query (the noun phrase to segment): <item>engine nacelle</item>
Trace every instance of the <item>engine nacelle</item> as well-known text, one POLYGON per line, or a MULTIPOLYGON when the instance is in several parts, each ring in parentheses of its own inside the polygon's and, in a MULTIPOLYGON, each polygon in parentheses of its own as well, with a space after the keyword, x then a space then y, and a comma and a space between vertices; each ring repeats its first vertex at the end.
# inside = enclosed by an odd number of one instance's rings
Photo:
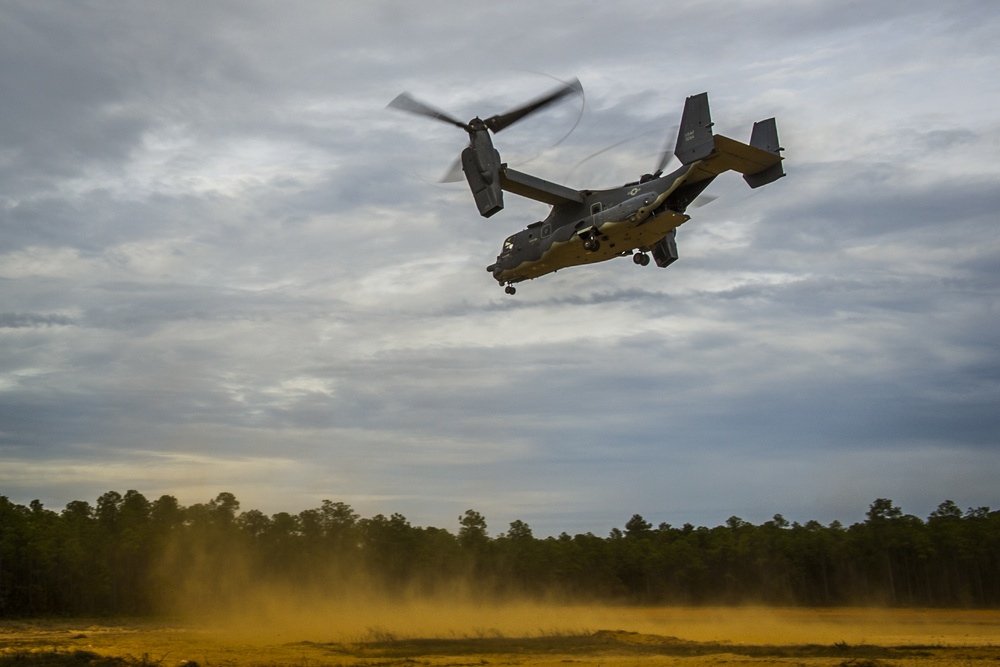
POLYGON ((493 146, 487 130, 484 128, 479 131, 470 132, 470 146, 462 151, 462 167, 480 213, 484 217, 489 217, 503 209, 503 193, 501 188, 500 173, 501 161, 499 153, 493 146))

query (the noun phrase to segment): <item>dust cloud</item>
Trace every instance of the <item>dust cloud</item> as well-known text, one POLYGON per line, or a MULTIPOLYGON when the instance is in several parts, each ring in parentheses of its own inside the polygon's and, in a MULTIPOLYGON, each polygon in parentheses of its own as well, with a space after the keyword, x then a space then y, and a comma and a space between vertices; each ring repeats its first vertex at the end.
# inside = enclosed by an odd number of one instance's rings
POLYGON ((251 595, 244 607, 210 617, 200 616, 201 623, 226 635, 269 642, 313 641, 350 643, 421 638, 446 638, 543 637, 591 634, 600 630, 613 630, 700 642, 766 645, 837 644, 895 646, 925 643, 940 646, 1000 644, 1000 613, 968 611, 860 609, 854 608, 827 610, 749 607, 661 608, 591 605, 546 604, 529 601, 496 601, 434 598, 395 600, 362 595, 329 600, 273 591, 251 595))
POLYGON ((553 601, 490 599, 456 588, 449 593, 386 592, 360 582, 334 594, 292 586, 248 582, 242 587, 229 589, 227 595, 187 607, 173 608, 189 625, 246 643, 332 642, 347 643, 379 642, 420 638, 467 639, 588 635, 605 629, 699 642, 762 645, 836 644, 894 646, 925 644, 943 646, 1000 645, 1000 610, 925 610, 849 608, 819 609, 755 607, 652 607, 561 603, 553 601))
POLYGON ((371 576, 365 567, 334 562, 314 564, 283 577, 263 576, 259 564, 236 550, 186 544, 165 551, 156 586, 160 609, 185 625, 249 644, 281 644, 294 642, 357 643, 412 639, 468 639, 588 635, 604 629, 694 641, 762 645, 821 644, 880 645, 931 644, 939 646, 1000 645, 1000 610, 917 610, 870 608, 666 607, 573 603, 539 594, 531 598, 483 595, 486 588, 468 575, 446 573, 396 586, 383 576, 371 576))
POLYGON ((219 549, 216 544, 173 544, 164 553, 154 589, 159 610, 192 626, 219 631, 233 637, 264 642, 310 641, 351 643, 413 638, 447 638, 532 636, 587 633, 594 625, 574 616, 566 616, 563 606, 533 602, 486 599, 466 575, 440 573, 397 586, 383 576, 374 576, 364 564, 339 562, 313 563, 292 573, 275 576, 273 570, 260 567, 249 554, 233 548, 219 549))
POLYGON ((203 582, 205 589, 199 591, 193 581, 184 582, 184 595, 175 597, 167 612, 189 624, 222 632, 230 636, 267 643, 298 641, 354 643, 419 638, 468 638, 544 636, 586 634, 613 623, 613 617, 597 615, 588 607, 506 599, 493 601, 457 585, 428 593, 400 590, 386 591, 384 586, 360 578, 347 583, 341 582, 334 586, 318 585, 314 588, 246 580, 240 585, 215 581, 203 582))

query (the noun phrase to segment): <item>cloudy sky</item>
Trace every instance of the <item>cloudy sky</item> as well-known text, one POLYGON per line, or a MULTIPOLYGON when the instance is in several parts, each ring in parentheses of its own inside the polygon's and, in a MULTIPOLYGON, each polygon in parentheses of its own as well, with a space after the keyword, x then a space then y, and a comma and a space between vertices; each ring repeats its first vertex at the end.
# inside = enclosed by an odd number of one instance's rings
POLYGON ((0 5, 0 493, 21 504, 37 498, 52 509, 114 489, 201 503, 229 490, 250 510, 299 512, 329 499, 351 503, 363 516, 400 511, 414 524, 457 529, 457 516, 469 507, 484 513, 493 535, 522 518, 539 534, 606 532, 638 512, 654 523, 718 525, 734 514, 757 524, 780 512, 791 521, 856 522, 879 496, 923 518, 946 498, 966 507, 1000 507, 1000 82, 1000 10, 993 0, 638 2, 194 2, 146 3, 13 0, 0 5), (506 296, 486 271, 506 236, 547 214, 547 206, 508 195, 504 212, 482 220, 465 185, 437 182, 466 142, 458 129, 384 108, 404 89, 464 119, 503 111, 578 76, 586 92, 497 136, 497 147, 512 166, 573 187, 611 187, 648 172, 674 133, 685 96, 709 91, 716 131, 745 141, 754 120, 777 116, 788 177, 754 192, 730 172, 708 190, 718 196, 677 233, 681 259, 665 271, 620 260, 545 276, 506 296))

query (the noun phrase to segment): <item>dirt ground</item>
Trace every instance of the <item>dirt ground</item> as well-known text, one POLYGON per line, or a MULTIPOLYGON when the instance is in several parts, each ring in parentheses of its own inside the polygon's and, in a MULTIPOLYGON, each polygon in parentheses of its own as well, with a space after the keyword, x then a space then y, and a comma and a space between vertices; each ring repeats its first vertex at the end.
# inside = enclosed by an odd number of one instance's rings
POLYGON ((845 609, 571 607, 527 605, 368 604, 357 602, 335 608, 289 609, 259 607, 238 612, 156 620, 100 620, 0 621, 0 667, 88 666, 238 667, 289 666, 316 667, 457 667, 517 665, 523 667, 644 667, 728 665, 785 665, 865 667, 950 665, 959 666, 1000 665, 1000 611, 845 609))

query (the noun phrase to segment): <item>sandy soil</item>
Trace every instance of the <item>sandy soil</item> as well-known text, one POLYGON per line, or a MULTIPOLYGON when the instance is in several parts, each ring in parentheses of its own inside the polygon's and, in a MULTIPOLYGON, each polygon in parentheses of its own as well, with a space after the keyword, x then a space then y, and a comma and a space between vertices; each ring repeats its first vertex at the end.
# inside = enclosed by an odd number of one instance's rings
POLYGON ((1000 665, 1000 611, 847 609, 703 608, 636 608, 517 605, 355 604, 323 609, 283 609, 263 607, 237 612, 150 621, 65 620, 0 622, 0 667, 19 664, 44 665, 47 657, 82 651, 80 666, 99 656, 120 657, 134 665, 251 667, 267 665, 355 667, 517 665, 525 667, 595 667, 739 665, 835 665, 849 667, 955 665, 1000 665))

